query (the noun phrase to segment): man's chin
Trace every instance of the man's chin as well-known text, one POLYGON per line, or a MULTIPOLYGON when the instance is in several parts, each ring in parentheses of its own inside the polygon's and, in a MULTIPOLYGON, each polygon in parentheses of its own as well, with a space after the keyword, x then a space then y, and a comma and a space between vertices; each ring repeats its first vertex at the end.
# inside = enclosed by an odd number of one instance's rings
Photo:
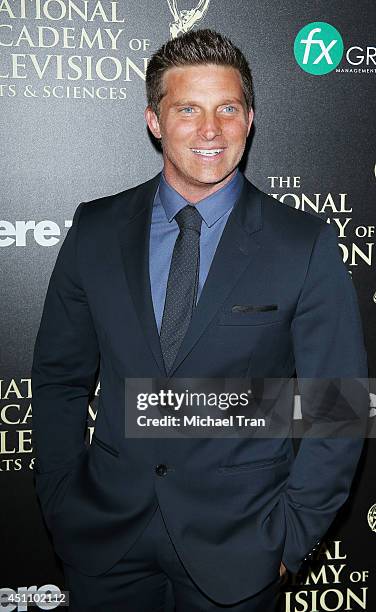
POLYGON ((192 174, 187 177, 191 183, 193 185, 205 187, 206 186, 208 187, 220 184, 230 177, 234 172, 236 168, 229 170, 218 173, 213 172, 213 173, 208 172, 196 173, 192 174))

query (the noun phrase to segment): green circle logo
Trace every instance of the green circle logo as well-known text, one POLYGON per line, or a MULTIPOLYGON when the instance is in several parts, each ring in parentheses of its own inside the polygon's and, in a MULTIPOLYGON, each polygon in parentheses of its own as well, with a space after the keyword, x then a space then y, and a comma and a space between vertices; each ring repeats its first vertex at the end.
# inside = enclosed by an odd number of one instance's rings
POLYGON ((296 36, 294 44, 294 53, 296 61, 303 70, 311 74, 317 75, 321 75, 329 73, 337 67, 342 58, 344 47, 342 38, 338 30, 331 25, 325 22, 313 22, 303 27, 296 36))

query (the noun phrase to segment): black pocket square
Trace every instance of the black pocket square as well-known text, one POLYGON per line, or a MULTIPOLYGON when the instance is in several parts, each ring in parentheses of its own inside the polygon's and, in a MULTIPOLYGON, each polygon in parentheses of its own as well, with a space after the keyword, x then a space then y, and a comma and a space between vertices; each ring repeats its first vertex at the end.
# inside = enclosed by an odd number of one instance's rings
POLYGON ((278 305, 276 304, 272 304, 270 305, 236 305, 232 306, 232 312, 234 313, 238 312, 239 313, 244 313, 256 311, 261 311, 261 312, 274 310, 278 310, 278 305))

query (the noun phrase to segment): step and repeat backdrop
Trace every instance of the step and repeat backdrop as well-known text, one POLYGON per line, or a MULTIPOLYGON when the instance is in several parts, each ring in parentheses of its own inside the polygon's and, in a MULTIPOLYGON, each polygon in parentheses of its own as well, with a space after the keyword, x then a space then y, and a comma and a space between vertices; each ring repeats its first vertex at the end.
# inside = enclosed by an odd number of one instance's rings
MULTIPOLYGON (((242 49, 251 64, 255 91, 255 122, 242 168, 251 181, 278 200, 280 206, 291 206, 323 217, 335 227, 344 261, 358 292, 368 353, 371 378, 376 376, 376 295, 375 258, 376 164, 375 81, 376 73, 375 6, 373 1, 325 0, 310 1, 244 0, 0 0, 0 190, 1 317, 0 322, 0 448, 1 508, 0 593, 64 589, 64 582, 59 560, 55 555, 34 494, 31 368, 32 353, 48 281, 60 247, 79 203, 117 192, 147 180, 162 168, 161 154, 153 147, 144 123, 146 65, 151 55, 165 40, 198 27, 210 27, 227 35, 242 49)), ((299 578, 291 577, 284 586, 283 612, 376 610, 376 488, 374 474, 376 441, 370 437, 366 443, 350 497, 326 537, 317 557, 299 578)), ((94 431, 99 387, 88 411, 88 441, 94 431)), ((376 410, 376 389, 370 385, 370 427, 376 410)), ((14 605, 1 610, 25 610, 30 608, 14 605)))

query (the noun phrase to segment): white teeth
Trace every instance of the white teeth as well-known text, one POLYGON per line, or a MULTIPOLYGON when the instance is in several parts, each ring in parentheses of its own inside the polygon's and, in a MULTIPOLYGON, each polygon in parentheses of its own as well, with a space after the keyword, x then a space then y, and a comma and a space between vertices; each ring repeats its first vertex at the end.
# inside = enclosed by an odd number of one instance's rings
POLYGON ((225 149, 209 150, 204 150, 196 149, 192 149, 193 152, 201 155, 212 156, 218 155, 220 153, 225 149))

